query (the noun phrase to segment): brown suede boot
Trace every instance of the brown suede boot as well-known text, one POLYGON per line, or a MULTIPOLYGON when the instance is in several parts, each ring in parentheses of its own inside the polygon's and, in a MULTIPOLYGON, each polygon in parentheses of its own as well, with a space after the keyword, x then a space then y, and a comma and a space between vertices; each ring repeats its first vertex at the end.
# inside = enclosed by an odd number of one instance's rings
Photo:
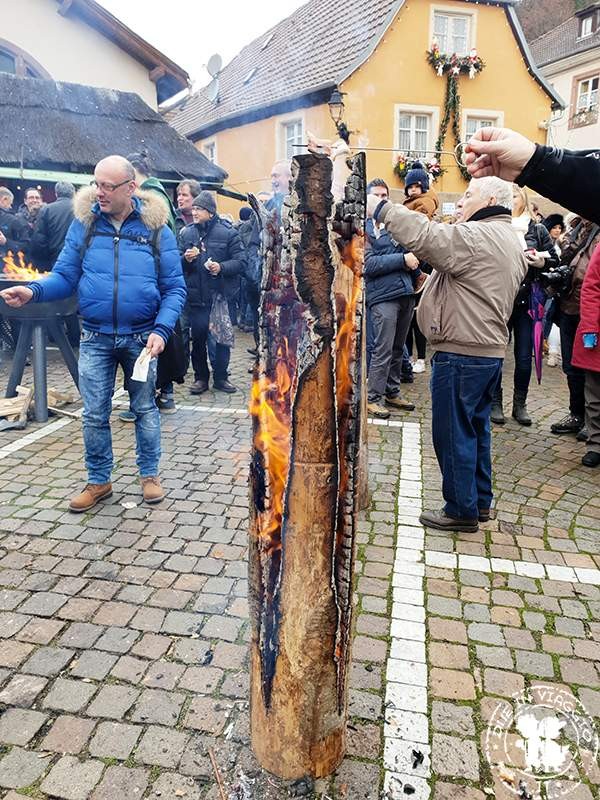
POLYGON ((160 502, 164 499, 165 495, 161 485, 159 477, 149 477, 141 478, 141 482, 143 493, 143 498, 146 503, 151 504, 155 504, 160 502))
POLYGON ((110 482, 103 484, 87 484, 83 491, 78 495, 72 498, 69 504, 69 510, 74 513, 82 513, 89 510, 95 506, 99 501, 112 496, 112 485, 110 482))

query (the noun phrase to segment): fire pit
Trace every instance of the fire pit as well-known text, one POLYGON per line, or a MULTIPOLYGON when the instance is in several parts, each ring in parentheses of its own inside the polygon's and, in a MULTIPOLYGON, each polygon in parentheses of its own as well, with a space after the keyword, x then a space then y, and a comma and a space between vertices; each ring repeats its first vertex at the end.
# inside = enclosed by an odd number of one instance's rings
MULTIPOLYGON (((20 324, 14 356, 5 396, 14 398, 17 394, 17 386, 21 383, 29 351, 33 345, 33 363, 35 420, 41 423, 48 420, 47 389, 47 360, 46 345, 48 335, 52 336, 61 353, 74 382, 78 387, 78 369, 77 360, 63 329, 62 318, 77 313, 77 297, 73 296, 60 301, 43 303, 30 303, 20 308, 9 307, 0 296, 0 315, 6 318, 17 320, 20 324)), ((38 279, 48 273, 39 273, 30 265, 26 265, 22 253, 18 254, 17 262, 10 253, 4 260, 4 274, 0 274, 0 290, 19 285, 26 285, 33 279, 38 279)))

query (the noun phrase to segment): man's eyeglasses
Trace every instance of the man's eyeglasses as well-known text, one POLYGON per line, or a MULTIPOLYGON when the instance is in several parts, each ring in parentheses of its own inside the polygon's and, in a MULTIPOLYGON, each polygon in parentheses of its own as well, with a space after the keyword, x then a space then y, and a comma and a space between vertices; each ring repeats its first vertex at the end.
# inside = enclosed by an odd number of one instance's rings
POLYGON ((102 182, 98 182, 94 180, 91 181, 90 186, 91 186, 109 194, 113 193, 116 189, 126 184, 131 182, 132 179, 127 179, 117 184, 102 182))

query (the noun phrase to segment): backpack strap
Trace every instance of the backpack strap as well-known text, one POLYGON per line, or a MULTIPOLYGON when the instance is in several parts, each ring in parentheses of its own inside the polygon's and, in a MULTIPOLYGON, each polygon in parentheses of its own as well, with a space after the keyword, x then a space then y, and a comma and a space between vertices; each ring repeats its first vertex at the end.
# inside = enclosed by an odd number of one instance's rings
POLYGON ((109 237, 115 239, 125 239, 141 243, 150 244, 152 250, 155 266, 155 273, 157 280, 159 275, 160 265, 160 248, 159 239, 162 228, 158 228, 154 229, 150 240, 142 236, 135 236, 130 234, 114 233, 96 230, 96 220, 93 220, 89 227, 87 228, 85 237, 79 252, 81 262, 83 260, 92 240, 96 236, 100 236, 109 237))
POLYGON ((79 252, 81 262, 82 262, 88 249, 92 240, 96 234, 96 220, 94 219, 90 224, 86 231, 85 237, 79 252))
POLYGON ((152 248, 154 257, 156 278, 158 279, 160 268, 160 250, 159 239, 162 228, 156 228, 153 232, 152 238, 150 243, 152 248))

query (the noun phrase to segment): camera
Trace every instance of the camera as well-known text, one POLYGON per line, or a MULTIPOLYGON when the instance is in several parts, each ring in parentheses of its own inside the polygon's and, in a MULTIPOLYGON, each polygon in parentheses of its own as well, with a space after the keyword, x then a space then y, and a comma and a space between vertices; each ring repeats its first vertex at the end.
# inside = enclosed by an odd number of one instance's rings
POLYGON ((551 289, 554 294, 563 295, 567 293, 570 288, 572 275, 572 268, 565 264, 554 268, 545 272, 541 272, 540 277, 540 282, 544 289, 551 289))

